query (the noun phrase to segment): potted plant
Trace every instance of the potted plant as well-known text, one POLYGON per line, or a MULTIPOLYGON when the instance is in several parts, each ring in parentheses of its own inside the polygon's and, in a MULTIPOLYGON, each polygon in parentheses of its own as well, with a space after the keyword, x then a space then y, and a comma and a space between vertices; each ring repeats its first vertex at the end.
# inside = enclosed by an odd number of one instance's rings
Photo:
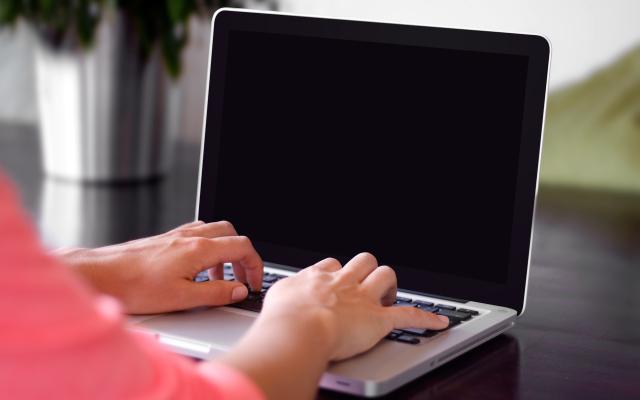
POLYGON ((47 175, 73 180, 88 181, 124 181, 148 179, 164 174, 170 166, 172 142, 178 131, 181 94, 175 80, 181 72, 181 51, 188 40, 188 25, 190 17, 197 14, 209 16, 219 7, 229 5, 230 1, 220 0, 1 0, 0 5, 0 26, 15 24, 20 18, 28 22, 37 37, 35 70, 43 162, 47 175))

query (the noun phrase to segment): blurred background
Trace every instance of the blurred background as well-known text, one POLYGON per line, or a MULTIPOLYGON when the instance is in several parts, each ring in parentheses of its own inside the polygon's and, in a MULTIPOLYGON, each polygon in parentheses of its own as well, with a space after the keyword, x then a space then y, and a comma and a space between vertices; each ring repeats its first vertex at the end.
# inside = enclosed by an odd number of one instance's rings
MULTIPOLYGON (((640 184, 640 23, 640 3, 634 0, 481 0, 400 0, 392 2, 379 0, 283 0, 223 1, 169 0, 160 2, 130 1, 42 1, 0 0, 0 164, 18 185, 26 205, 50 246, 97 246, 162 231, 193 218, 205 88, 211 14, 222 5, 317 15, 386 21, 413 24, 538 33, 547 36, 552 42, 552 64, 541 176, 538 222, 551 221, 577 213, 575 224, 598 224, 598 218, 622 224, 602 226, 592 234, 608 237, 623 235, 624 243, 635 242, 635 223, 640 207, 636 207, 640 184)), ((536 234, 536 247, 547 242, 536 234)), ((573 230, 564 238, 575 238, 573 230)))
POLYGON ((211 17, 216 8, 227 5, 325 16, 474 29, 538 33, 551 39, 552 52, 547 113, 526 311, 514 329, 407 387, 404 398, 427 398, 427 393, 446 398, 638 398, 637 374, 640 364, 640 181, 640 4, 639 0, 159 0, 0 0, 0 168, 14 180, 24 203, 48 246, 100 246, 162 232, 194 218, 211 17))

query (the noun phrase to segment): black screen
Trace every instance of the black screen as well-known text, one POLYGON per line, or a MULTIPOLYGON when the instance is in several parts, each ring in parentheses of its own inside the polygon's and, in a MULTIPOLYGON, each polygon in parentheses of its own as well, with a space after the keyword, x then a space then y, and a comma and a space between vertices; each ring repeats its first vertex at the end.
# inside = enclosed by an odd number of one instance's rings
POLYGON ((382 264, 500 283, 507 280, 528 60, 527 56, 265 33, 229 31, 224 88, 224 97, 217 158, 217 174, 213 204, 200 204, 200 208, 211 207, 214 218, 230 220, 239 232, 250 237, 259 249, 279 249, 297 254, 300 268, 329 255, 345 261, 360 251, 371 251, 382 264))

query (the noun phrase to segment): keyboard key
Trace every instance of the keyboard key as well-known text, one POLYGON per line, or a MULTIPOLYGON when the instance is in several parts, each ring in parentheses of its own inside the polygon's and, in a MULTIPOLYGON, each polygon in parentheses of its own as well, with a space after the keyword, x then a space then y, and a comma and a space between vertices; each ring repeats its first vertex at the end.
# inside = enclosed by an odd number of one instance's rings
MULTIPOLYGON (((267 292, 273 285, 277 281, 286 277, 286 276, 269 273, 264 273, 262 288, 258 291, 253 291, 247 286, 249 293, 246 299, 238 303, 231 304, 228 306, 258 312, 261 312, 262 305, 267 292)), ((230 280, 234 280, 231 271, 225 271, 225 279, 230 280)))
POLYGON ((409 303, 413 302, 412 301, 412 299, 404 297, 397 296, 396 299, 398 301, 409 303))
POLYGON ((388 339, 394 339, 401 335, 402 335, 402 333, 401 331, 393 330, 385 337, 388 339))
POLYGON ((269 274, 265 274, 263 278, 263 282, 272 283, 276 282, 278 279, 279 278, 275 275, 269 274))
POLYGON ((461 324, 462 321, 455 319, 450 319, 450 322, 448 327, 443 330, 447 330, 452 328, 460 324, 461 324))
POLYGON ((415 306, 417 305, 410 300, 412 299, 406 299, 410 301, 405 301, 404 298, 397 298, 393 306, 415 306))
POLYGON ((429 312, 435 313, 436 312, 439 310, 437 307, 429 306, 425 306, 417 305, 418 308, 424 311, 429 312))
POLYGON ((458 311, 454 311, 446 309, 442 309, 438 311, 437 310, 437 314, 446 316, 451 320, 465 321, 471 318, 471 314, 465 313, 458 311))
POLYGON ((422 301, 418 300, 414 300, 414 303, 420 307, 430 307, 434 305, 434 303, 430 302, 422 301))
POLYGON ((461 322, 460 320, 454 319, 449 319, 449 325, 445 328, 441 330, 434 332, 439 333, 444 332, 460 324, 461 322))
POLYGON ((198 273, 193 280, 195 281, 193 282, 204 282, 209 280, 208 270, 205 270, 198 273))
POLYGON ((400 330, 402 331, 402 332, 413 335, 417 335, 421 336, 426 330, 427 329, 421 328, 404 328, 400 330))
POLYGON ((448 305, 440 304, 436 304, 436 308, 437 307, 441 309, 454 310, 456 310, 456 307, 448 305))
POLYGON ((461 308, 458 308, 458 311, 461 312, 467 313, 473 316, 475 316, 479 315, 479 313, 478 311, 461 308))
POLYGON ((423 328, 406 328, 401 330, 403 331, 403 332, 408 334, 420 336, 425 337, 431 337, 439 333, 439 331, 431 330, 423 328))
POLYGON ((248 296, 243 301, 236 303, 231 304, 228 306, 244 309, 246 310, 260 312, 262 307, 263 301, 263 295, 259 292, 255 292, 249 291, 248 296))
POLYGON ((443 331, 434 331, 429 329, 421 328, 408 328, 406 329, 402 329, 403 332, 409 334, 409 335, 413 335, 425 337, 432 337, 443 331))
POLYGON ((411 344, 416 344, 420 343, 420 340, 417 338, 413 336, 407 335, 399 335, 393 340, 400 342, 411 344))

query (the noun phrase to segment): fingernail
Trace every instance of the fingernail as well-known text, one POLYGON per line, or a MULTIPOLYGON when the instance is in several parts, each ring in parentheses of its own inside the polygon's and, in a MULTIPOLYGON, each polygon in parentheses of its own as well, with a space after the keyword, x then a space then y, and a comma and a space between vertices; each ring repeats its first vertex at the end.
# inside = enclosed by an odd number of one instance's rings
POLYGON ((448 324, 449 324, 449 318, 445 316, 441 315, 437 315, 438 319, 443 322, 448 324))
POLYGON ((232 290, 231 299, 233 301, 239 301, 243 299, 248 295, 248 291, 246 287, 244 286, 237 286, 232 290))

